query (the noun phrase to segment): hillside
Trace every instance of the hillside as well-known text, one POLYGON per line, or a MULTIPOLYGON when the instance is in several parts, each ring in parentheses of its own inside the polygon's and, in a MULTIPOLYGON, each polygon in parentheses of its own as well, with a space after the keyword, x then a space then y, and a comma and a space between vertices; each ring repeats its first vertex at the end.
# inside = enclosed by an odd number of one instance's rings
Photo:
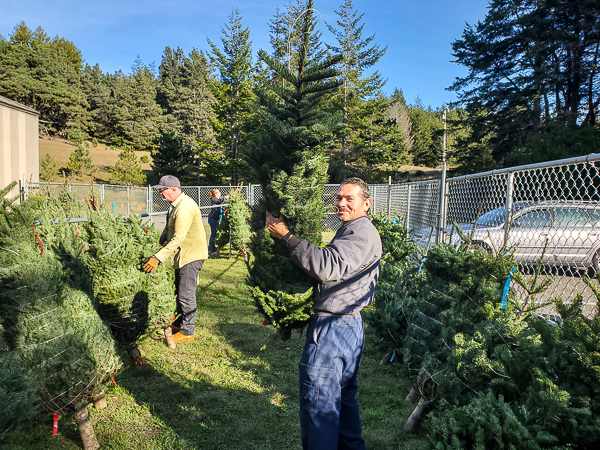
MULTIPOLYGON (((91 143, 87 142, 87 148, 89 149, 93 164, 98 168, 94 181, 101 184, 110 182, 110 169, 119 160, 118 156, 121 150, 117 148, 111 147, 100 143, 97 147, 93 147, 91 143)), ((39 142, 39 149, 40 161, 44 158, 47 152, 57 162, 58 172, 50 181, 59 182, 63 181, 63 177, 59 174, 62 168, 66 169, 69 156, 77 146, 65 140, 44 138, 40 137, 39 142)), ((142 169, 150 180, 152 173, 150 163, 141 163, 142 169)), ((136 151, 135 154, 139 158, 145 155, 151 160, 150 152, 146 151, 136 151)), ((90 179, 79 177, 75 177, 72 182, 90 183, 90 179)))

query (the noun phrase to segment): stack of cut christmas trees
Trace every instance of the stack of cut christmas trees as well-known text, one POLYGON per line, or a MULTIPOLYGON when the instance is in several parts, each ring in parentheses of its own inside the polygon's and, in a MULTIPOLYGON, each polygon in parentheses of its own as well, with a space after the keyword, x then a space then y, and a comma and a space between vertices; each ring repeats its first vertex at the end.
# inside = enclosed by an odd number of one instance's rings
POLYGON ((36 196, 20 203, 18 198, 5 198, 15 183, 0 191, 0 318, 2 337, 10 351, 0 356, 0 400, 5 407, 0 414, 0 427, 2 432, 41 412, 53 413, 57 416, 74 415, 85 449, 99 447, 87 414, 87 407, 92 400, 99 406, 103 404, 103 385, 122 364, 120 349, 134 350, 136 340, 144 333, 161 325, 174 311, 173 272, 166 264, 149 276, 139 271, 140 260, 156 250, 159 235, 152 226, 146 228, 138 218, 113 217, 96 204, 93 191, 85 203, 74 199, 66 188, 59 198, 36 196), (88 217, 86 222, 69 223, 70 218, 88 217))
MULTIPOLYGON (((519 273, 508 247, 486 252, 472 246, 469 236, 463 236, 463 244, 458 248, 445 244, 433 247, 421 263, 413 266, 391 259, 384 262, 376 293, 376 310, 367 316, 367 322, 379 335, 383 344, 390 350, 384 362, 399 362, 404 376, 412 380, 413 386, 407 398, 416 407, 404 426, 408 431, 418 425, 435 449, 483 448, 488 449, 520 448, 533 449, 598 448, 600 442, 600 314, 587 318, 582 309, 582 296, 575 294, 569 305, 561 299, 539 300, 540 295, 551 282, 553 278, 540 276, 541 262, 535 273, 525 276, 519 273)), ((590 288, 599 296, 596 286, 588 279, 590 288)))

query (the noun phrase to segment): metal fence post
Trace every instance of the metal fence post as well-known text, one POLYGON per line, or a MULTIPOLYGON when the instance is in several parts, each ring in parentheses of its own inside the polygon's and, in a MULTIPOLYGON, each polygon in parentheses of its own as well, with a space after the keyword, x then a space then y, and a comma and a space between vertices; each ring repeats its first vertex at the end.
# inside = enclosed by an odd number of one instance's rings
POLYGON ((505 207, 504 234, 504 242, 507 241, 510 229, 510 223, 512 214, 513 196, 514 173, 509 171, 507 179, 507 187, 505 207))
POLYGON ((444 222, 443 217, 445 213, 444 211, 446 191, 446 173, 443 169, 442 175, 442 179, 440 180, 438 202, 437 222, 436 225, 437 231, 435 237, 435 244, 438 244, 443 241, 443 236, 445 232, 444 222))
POLYGON ((387 212, 388 216, 391 216, 391 196, 392 182, 392 178, 390 175, 388 178, 388 184, 387 203, 387 212))
POLYGON ((406 216, 405 221, 407 230, 410 230, 410 212, 411 196, 412 184, 408 184, 407 204, 406 211, 406 216))
POLYGON ((375 185, 373 185, 372 194, 373 198, 372 205, 372 211, 376 213, 377 211, 377 186, 375 185))
POLYGON ((130 188, 131 187, 127 186, 127 214, 129 217, 130 213, 130 188))

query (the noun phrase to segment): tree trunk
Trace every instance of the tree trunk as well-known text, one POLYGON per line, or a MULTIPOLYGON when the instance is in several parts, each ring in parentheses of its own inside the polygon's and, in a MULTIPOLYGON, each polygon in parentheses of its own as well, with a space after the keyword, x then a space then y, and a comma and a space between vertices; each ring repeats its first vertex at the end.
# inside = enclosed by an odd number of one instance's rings
POLYGON ((105 393, 104 389, 103 391, 102 389, 98 396, 96 396, 93 400, 95 409, 103 409, 107 407, 107 403, 105 393))
POLYGON ((100 447, 95 435, 92 424, 91 424, 86 406, 78 411, 74 414, 74 418, 78 426, 84 449, 87 450, 98 450, 100 447))
POLYGON ((171 327, 170 326, 165 328, 164 334, 166 342, 167 342, 168 348, 172 349, 176 349, 176 344, 173 339, 171 327))
POLYGON ((410 391, 405 400, 406 402, 410 402, 411 404, 415 404, 420 397, 420 393, 417 385, 413 385, 410 391))
POLYGON ((380 362, 380 365, 384 365, 389 363, 391 358, 393 354, 393 351, 389 351, 383 358, 380 362))
POLYGON ((422 397, 413 411, 411 415, 408 419, 404 427, 404 430, 409 431, 415 426, 420 419, 427 405, 427 401, 422 397))

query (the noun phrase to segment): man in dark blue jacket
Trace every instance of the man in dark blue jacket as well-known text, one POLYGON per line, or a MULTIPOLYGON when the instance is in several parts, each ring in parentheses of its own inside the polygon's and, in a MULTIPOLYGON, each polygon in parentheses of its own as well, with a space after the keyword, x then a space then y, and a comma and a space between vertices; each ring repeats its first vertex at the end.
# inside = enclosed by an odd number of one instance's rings
POLYGON ((309 322, 303 354, 299 366, 300 418, 303 449, 366 449, 362 435, 356 396, 357 384, 356 380, 364 344, 364 329, 360 311, 372 302, 379 271, 382 249, 380 237, 367 215, 371 204, 370 194, 367 184, 359 178, 350 178, 341 183, 334 204, 335 213, 342 223, 335 236, 327 246, 321 248, 293 236, 286 226, 283 217, 275 218, 267 212, 267 229, 273 237, 279 239, 290 251, 291 260, 319 282, 314 298, 314 314, 309 322))

